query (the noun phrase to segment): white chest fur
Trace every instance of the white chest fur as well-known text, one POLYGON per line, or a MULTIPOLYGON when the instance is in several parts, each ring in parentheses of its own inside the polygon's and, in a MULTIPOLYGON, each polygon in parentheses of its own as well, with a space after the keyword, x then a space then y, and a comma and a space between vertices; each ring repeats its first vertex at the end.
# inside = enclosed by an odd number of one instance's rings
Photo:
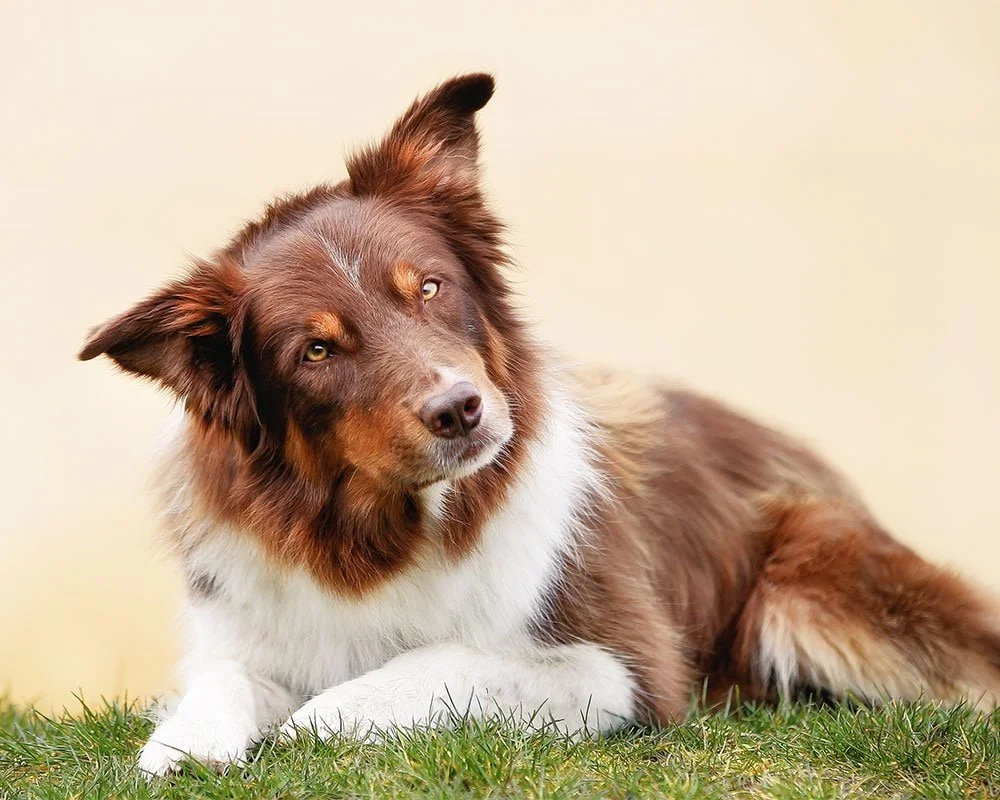
MULTIPOLYGON (((587 492, 598 487, 587 439, 589 425, 562 391, 550 399, 554 411, 538 440, 532 444, 519 477, 502 508, 486 524, 477 550, 458 564, 433 555, 361 601, 341 598, 320 587, 306 572, 280 570, 248 536, 227 528, 206 528, 187 558, 187 569, 212 579, 215 590, 210 598, 191 601, 187 619, 193 639, 190 656, 191 667, 209 660, 235 660, 261 675, 281 683, 300 695, 309 695, 373 669, 407 649, 435 642, 457 642, 484 649, 513 648, 524 642, 528 626, 558 574, 560 562, 577 540, 580 508, 587 492)), ((447 492, 439 512, 447 514, 447 492)), ((211 526, 210 522, 194 521, 192 526, 211 526)))

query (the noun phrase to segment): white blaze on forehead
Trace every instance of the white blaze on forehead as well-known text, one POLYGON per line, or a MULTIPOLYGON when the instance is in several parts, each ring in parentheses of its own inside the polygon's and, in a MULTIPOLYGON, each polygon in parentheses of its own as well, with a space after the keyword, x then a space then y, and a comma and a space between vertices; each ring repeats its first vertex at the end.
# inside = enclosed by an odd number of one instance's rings
MULTIPOLYGON (((436 366, 434 370, 439 377, 440 384, 445 390, 461 382, 470 382, 475 384, 475 381, 470 377, 457 370, 443 366, 436 366)), ((424 354, 429 363, 433 364, 433 359, 428 354, 424 354)))
POLYGON ((354 285, 360 287, 360 273, 361 259, 359 254, 350 254, 346 252, 338 245, 322 234, 317 234, 318 241, 331 261, 333 267, 339 270, 351 280, 354 285))

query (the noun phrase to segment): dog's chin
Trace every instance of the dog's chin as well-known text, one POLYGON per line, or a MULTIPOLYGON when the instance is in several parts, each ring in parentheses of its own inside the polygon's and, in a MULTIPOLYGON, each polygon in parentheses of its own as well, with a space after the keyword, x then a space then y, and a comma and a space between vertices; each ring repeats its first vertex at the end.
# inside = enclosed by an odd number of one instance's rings
POLYGON ((498 441, 490 440, 478 446, 468 455, 459 461, 445 478, 447 480, 455 480, 472 476, 495 461, 499 456, 507 441, 498 441))
POLYGON ((496 461, 511 437, 507 436, 503 438, 489 437, 463 442, 460 447, 453 448, 458 452, 440 453, 434 460, 434 464, 423 475, 415 476, 414 484, 419 488, 425 488, 435 484, 457 480, 470 477, 496 461))

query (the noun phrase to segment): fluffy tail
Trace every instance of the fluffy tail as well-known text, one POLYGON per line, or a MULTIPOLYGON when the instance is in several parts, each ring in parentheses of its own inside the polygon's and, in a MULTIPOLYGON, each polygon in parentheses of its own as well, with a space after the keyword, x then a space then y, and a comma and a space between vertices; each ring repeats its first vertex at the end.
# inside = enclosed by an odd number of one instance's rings
POLYGON ((849 506, 823 500, 773 503, 768 508, 767 552, 761 572, 739 620, 733 654, 743 673, 753 675, 757 691, 788 696, 805 688, 872 701, 894 698, 909 700, 921 698, 969 704, 986 710, 1000 705, 1000 608, 990 599, 959 578, 928 563, 883 532, 869 517, 849 506))

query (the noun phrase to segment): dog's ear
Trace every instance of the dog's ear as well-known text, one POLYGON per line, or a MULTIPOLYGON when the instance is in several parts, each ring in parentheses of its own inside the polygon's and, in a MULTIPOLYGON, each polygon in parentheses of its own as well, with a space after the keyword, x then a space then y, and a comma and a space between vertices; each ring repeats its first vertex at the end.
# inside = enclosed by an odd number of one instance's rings
POLYGON ((454 189, 460 191, 476 190, 478 183, 478 136, 473 115, 490 100, 494 90, 494 79, 484 72, 456 77, 442 84, 412 104, 380 143, 364 149, 349 159, 347 166, 353 192, 358 195, 410 193, 426 196, 454 189))
POLYGON ((151 296, 91 332, 78 355, 82 361, 106 354, 121 368, 131 373, 153 379, 183 398, 189 407, 203 417, 234 426, 241 422, 240 414, 255 415, 245 373, 238 368, 240 331, 242 314, 239 308, 243 282, 242 273, 237 266, 200 262, 187 277, 169 284, 151 296))

